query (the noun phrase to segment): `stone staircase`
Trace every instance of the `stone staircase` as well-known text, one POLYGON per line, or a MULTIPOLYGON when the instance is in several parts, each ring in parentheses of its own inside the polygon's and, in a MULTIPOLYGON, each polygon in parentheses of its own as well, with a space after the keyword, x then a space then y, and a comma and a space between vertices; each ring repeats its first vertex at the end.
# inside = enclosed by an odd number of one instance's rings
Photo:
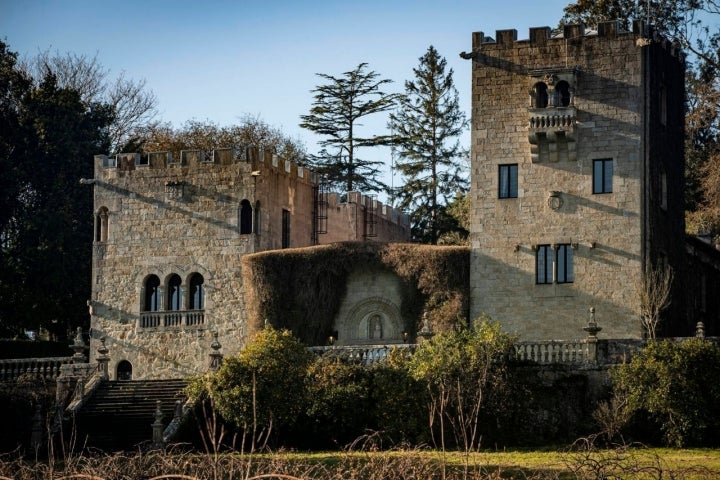
POLYGON ((152 424, 155 420, 157 401, 161 401, 161 410, 163 414, 162 422, 165 428, 174 417, 176 400, 185 401, 184 389, 187 383, 184 379, 162 380, 107 381, 100 385, 77 414, 75 418, 75 427, 77 435, 77 446, 109 452, 135 450, 151 443, 152 437, 152 424))

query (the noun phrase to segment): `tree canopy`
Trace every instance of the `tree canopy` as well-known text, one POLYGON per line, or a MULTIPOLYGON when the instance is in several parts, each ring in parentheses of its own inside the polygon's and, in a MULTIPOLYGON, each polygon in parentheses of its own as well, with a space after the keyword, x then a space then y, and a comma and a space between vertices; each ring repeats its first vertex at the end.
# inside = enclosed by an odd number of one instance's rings
POLYGON ((467 189, 466 164, 467 151, 461 147, 458 138, 468 126, 468 121, 459 106, 459 96, 453 81, 453 70, 446 71, 446 61, 432 45, 425 54, 419 58, 419 66, 413 70, 416 79, 405 82, 405 94, 399 97, 399 108, 390 115, 389 128, 394 132, 399 160, 394 164, 406 182, 395 190, 401 209, 408 211, 411 219, 414 236, 435 245, 442 230, 441 217, 448 202, 467 189))
POLYGON ((108 150, 109 144, 108 128, 115 117, 113 105, 84 101, 76 89, 60 87, 55 75, 48 71, 42 79, 34 79, 18 67, 16 54, 10 51, 6 43, 0 42, 0 101, 2 105, 0 136, 0 166, 3 172, 0 212, 0 325, 4 335, 19 335, 23 329, 47 328, 51 332, 63 335, 67 327, 87 322, 86 301, 90 292, 92 233, 92 191, 78 182, 81 177, 93 177, 92 154, 108 150))
POLYGON ((246 145, 271 150, 286 159, 302 165, 306 163, 306 154, 304 145, 299 140, 288 137, 278 129, 269 125, 258 117, 247 115, 241 118, 239 124, 227 126, 221 126, 209 121, 188 120, 180 128, 174 128, 170 123, 159 123, 150 125, 137 131, 137 144, 134 148, 145 152, 160 151, 178 151, 186 149, 196 149, 210 152, 213 148, 246 145))
POLYGON ((114 78, 110 76, 110 70, 103 66, 96 55, 92 57, 82 54, 53 52, 46 50, 22 62, 20 66, 31 78, 39 81, 47 75, 54 75, 58 86, 76 91, 84 104, 101 103, 113 107, 114 116, 107 129, 110 144, 109 153, 118 153, 125 151, 124 147, 135 139, 139 128, 154 124, 157 114, 157 97, 147 86, 146 81, 127 78, 124 72, 114 78))
POLYGON ((326 74, 316 74, 326 82, 313 89, 314 99, 309 115, 302 115, 300 126, 324 137, 319 143, 324 149, 313 160, 316 171, 326 176, 331 186, 343 188, 347 191, 357 190, 366 191, 383 191, 387 187, 378 178, 382 161, 363 159, 356 154, 357 148, 389 145, 391 137, 386 135, 363 136, 360 131, 360 120, 367 116, 387 111, 394 108, 398 95, 383 92, 382 88, 393 81, 386 79, 379 79, 380 75, 376 72, 368 69, 368 63, 360 63, 356 68, 337 77, 326 74))

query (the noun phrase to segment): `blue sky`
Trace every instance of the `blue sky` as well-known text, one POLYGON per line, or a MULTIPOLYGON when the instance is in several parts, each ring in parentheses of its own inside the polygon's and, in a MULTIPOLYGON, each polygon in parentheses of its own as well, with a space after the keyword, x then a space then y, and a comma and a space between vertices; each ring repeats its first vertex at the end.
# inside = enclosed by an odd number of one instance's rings
MULTIPOLYGON (((412 78, 412 70, 430 45, 434 45, 453 70, 463 109, 470 115, 470 62, 459 58, 459 52, 471 50, 471 32, 482 31, 494 37, 496 30, 516 28, 520 39, 527 38, 529 26, 556 26, 570 0, 446 1, 435 0, 293 1, 269 0, 207 1, 0 0, 0 35, 19 55, 31 55, 47 49, 95 56, 115 75, 124 71, 129 78, 144 79, 159 99, 160 118, 179 126, 188 119, 210 120, 221 125, 233 124, 244 114, 252 114, 305 143, 309 153, 318 152, 317 137, 298 126, 300 115, 308 113, 312 102, 311 90, 321 81, 315 74, 322 73, 338 76, 364 62, 383 77, 394 80, 387 91, 402 91, 404 81, 412 78)), ((386 119, 379 117, 365 122, 370 133, 385 134, 386 119)), ((364 151, 362 157, 387 161, 388 152, 364 151)), ((469 133, 461 141, 469 148, 469 133)))

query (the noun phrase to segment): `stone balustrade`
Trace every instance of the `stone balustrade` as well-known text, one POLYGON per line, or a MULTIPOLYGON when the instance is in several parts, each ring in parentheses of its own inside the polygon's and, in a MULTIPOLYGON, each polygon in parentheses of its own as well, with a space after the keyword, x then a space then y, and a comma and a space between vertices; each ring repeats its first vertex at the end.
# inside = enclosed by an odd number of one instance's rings
POLYGON ((186 311, 141 312, 138 322, 138 327, 142 329, 160 329, 171 328, 198 327, 204 325, 205 321, 204 316, 204 310, 190 310, 186 311))
POLYGON ((580 363, 593 362, 597 359, 590 357, 588 349, 588 342, 584 340, 570 340, 568 341, 550 341, 520 342, 515 345, 516 353, 516 359, 520 361, 531 361, 540 364, 573 364, 580 363))
POLYGON ((50 357, 46 358, 8 359, 0 359, 0 381, 5 382, 15 381, 20 377, 24 375, 29 375, 50 380, 56 380, 60 374, 62 365, 69 364, 73 361, 72 357, 50 357))
POLYGON ((309 347, 308 350, 319 356, 329 356, 343 360, 369 365, 384 360, 393 349, 401 349, 410 354, 414 351, 417 346, 416 344, 392 344, 390 345, 359 345, 337 346, 317 346, 309 347))

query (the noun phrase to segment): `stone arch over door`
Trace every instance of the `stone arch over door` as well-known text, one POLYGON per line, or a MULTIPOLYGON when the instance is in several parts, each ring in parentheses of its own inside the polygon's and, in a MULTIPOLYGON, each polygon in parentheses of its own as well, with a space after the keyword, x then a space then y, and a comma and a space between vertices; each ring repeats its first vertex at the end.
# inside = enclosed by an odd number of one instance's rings
POLYGON ((359 302, 352 307, 344 322, 338 326, 338 343, 342 345, 365 344, 381 344, 402 343, 403 323, 399 307, 389 300, 382 297, 370 297, 359 302))

